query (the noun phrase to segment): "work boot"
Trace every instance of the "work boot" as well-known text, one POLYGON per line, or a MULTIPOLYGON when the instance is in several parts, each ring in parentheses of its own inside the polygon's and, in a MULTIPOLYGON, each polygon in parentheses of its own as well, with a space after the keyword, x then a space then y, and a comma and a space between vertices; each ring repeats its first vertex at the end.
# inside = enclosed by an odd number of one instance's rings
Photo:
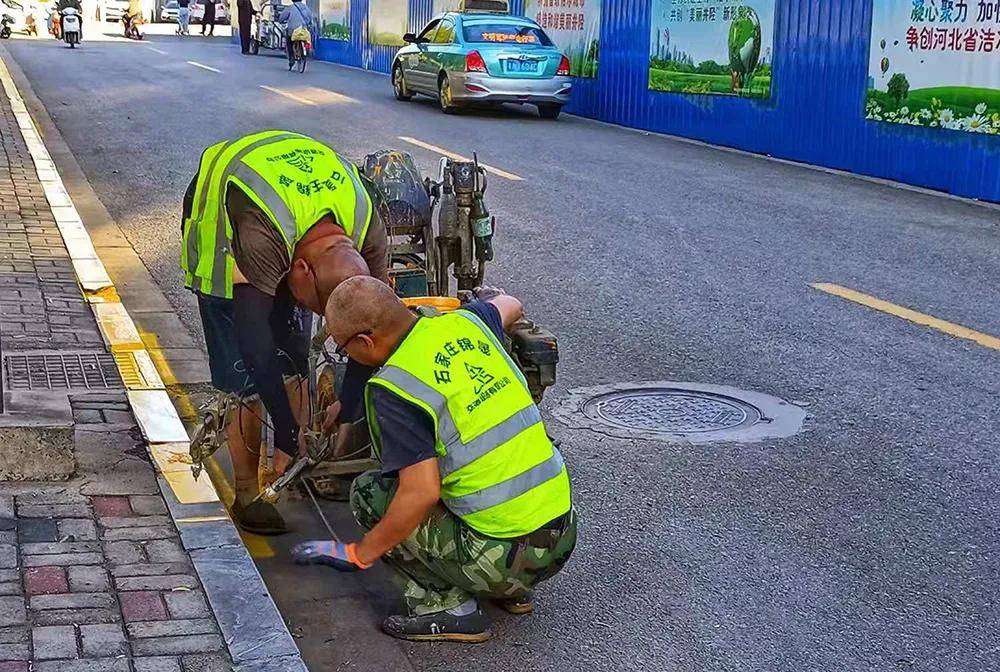
POLYGON ((261 500, 256 500, 245 506, 235 502, 231 510, 233 520, 240 529, 256 534, 268 536, 285 534, 289 531, 283 518, 276 508, 271 504, 261 500))
POLYGON ((382 626, 385 633, 396 638, 412 641, 447 641, 471 643, 483 642, 490 639, 489 620, 477 606, 474 611, 466 615, 457 616, 446 611, 420 616, 393 615, 385 619, 382 626))
POLYGON ((495 601, 498 606, 507 612, 514 615, 526 615, 533 612, 533 593, 530 591, 519 597, 500 600, 495 601))

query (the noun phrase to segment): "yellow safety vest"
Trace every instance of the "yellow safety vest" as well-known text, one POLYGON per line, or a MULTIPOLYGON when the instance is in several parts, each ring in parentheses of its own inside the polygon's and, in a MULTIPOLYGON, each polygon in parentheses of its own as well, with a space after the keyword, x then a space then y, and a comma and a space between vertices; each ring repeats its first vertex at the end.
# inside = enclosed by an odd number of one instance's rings
POLYGON ((231 247, 233 231, 225 205, 226 191, 230 183, 238 186, 265 214, 282 235, 291 258, 296 243, 326 214, 331 214, 360 250, 373 215, 373 204, 355 166, 322 143, 297 133, 274 130, 249 135, 232 142, 221 142, 207 148, 202 154, 189 216, 184 219, 181 261, 187 287, 205 294, 227 298, 232 298, 234 260, 231 247))
POLYGON ((440 316, 421 318, 380 371, 366 385, 366 413, 376 452, 381 455, 381 436, 371 400, 371 392, 377 385, 425 410, 434 421, 441 486, 441 499, 445 506, 478 532, 497 538, 511 538, 527 534, 570 511, 570 484, 563 459, 546 434, 542 419, 522 375, 492 332, 473 314, 462 310, 440 316))

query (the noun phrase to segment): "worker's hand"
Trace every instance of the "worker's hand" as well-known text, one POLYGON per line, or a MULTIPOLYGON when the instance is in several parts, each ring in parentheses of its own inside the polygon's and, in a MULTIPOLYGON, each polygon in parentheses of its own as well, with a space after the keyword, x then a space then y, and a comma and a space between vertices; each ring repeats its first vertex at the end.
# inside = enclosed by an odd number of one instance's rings
POLYGON ((507 294, 505 290, 501 288, 487 285, 484 285, 479 287, 474 288, 473 292, 476 298, 485 302, 498 296, 507 294))
POLYGON ((326 408, 322 427, 325 434, 332 434, 335 429, 336 429, 342 406, 340 400, 334 402, 326 408))
POLYGON ((371 564, 363 564, 356 555, 357 543, 345 544, 340 542, 315 540, 301 543, 292 548, 292 556, 296 564, 302 565, 321 564, 329 566, 343 572, 352 572, 369 568, 371 564))
MULTIPOLYGON (((273 462, 276 477, 280 477, 296 459, 283 451, 275 449, 274 453, 273 462)), ((304 429, 300 427, 298 435, 298 457, 302 457, 306 455, 306 438, 304 429)))

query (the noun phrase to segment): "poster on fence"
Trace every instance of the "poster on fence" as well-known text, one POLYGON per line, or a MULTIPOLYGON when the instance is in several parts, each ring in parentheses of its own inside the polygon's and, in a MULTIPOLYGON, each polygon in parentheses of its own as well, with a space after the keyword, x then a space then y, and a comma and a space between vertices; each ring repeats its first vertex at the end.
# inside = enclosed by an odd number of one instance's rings
POLYGON ((992 135, 1000 135, 1000 0, 883 0, 876 3, 873 12, 865 115, 870 120, 992 135))
POLYGON ((350 23, 350 0, 319 0, 319 10, 320 36, 329 39, 349 41, 351 36, 350 23))
POLYGON ((400 47, 405 44, 402 38, 407 31, 408 25, 408 0, 369 0, 368 23, 369 42, 374 45, 380 45, 400 47))
POLYGON ((597 76, 598 66, 601 12, 601 0, 525 0, 524 14, 539 24, 566 55, 570 62, 572 76, 592 78, 597 76))
POLYGON ((652 0, 652 12, 649 73, 649 88, 656 91, 683 93, 728 95, 757 98, 769 98, 771 91, 771 72, 775 8, 775 0, 698 0, 652 0))

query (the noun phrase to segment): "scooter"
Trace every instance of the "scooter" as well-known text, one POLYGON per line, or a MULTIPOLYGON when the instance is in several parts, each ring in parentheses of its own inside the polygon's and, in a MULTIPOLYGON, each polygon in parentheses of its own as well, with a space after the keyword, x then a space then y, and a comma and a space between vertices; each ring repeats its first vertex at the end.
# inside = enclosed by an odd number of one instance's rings
POLYGON ((73 48, 80 43, 81 31, 80 13, 75 7, 66 7, 60 12, 61 28, 63 40, 73 48))
POLYGON ((4 14, 0 19, 0 39, 7 39, 11 37, 12 31, 11 27, 15 22, 14 18, 7 14, 4 14))
POLYGON ((140 16, 132 16, 126 12, 122 17, 122 21, 124 29, 124 36, 130 39, 137 40, 142 40, 144 36, 140 31, 139 28, 142 22, 140 16))

